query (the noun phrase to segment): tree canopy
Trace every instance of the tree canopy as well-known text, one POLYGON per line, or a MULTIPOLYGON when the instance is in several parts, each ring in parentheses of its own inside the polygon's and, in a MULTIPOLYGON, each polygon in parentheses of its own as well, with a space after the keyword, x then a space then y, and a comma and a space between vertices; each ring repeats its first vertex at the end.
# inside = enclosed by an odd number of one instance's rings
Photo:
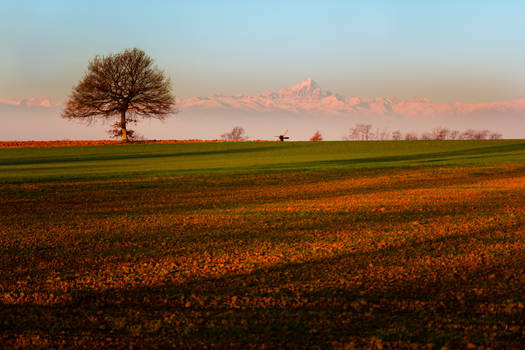
POLYGON ((89 64, 87 73, 74 89, 65 106, 62 116, 68 119, 76 119, 91 123, 97 118, 109 119, 121 116, 114 124, 111 132, 114 136, 121 137, 123 141, 128 142, 128 136, 133 136, 133 130, 128 130, 127 123, 136 123, 139 117, 146 118, 165 119, 168 115, 176 113, 175 104, 175 98, 172 93, 170 79, 166 77, 162 71, 153 65, 153 60, 142 50, 135 48, 125 50, 119 53, 106 56, 96 56, 89 64))

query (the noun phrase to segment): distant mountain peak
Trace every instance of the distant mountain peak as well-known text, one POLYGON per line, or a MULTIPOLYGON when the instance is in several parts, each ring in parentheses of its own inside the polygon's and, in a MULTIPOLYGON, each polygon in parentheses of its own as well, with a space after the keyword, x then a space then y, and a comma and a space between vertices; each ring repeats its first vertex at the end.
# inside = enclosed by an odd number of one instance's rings
POLYGON ((401 116, 408 118, 423 116, 433 117, 439 115, 446 115, 453 116, 477 113, 491 113, 502 111, 517 113, 525 113, 525 99, 520 100, 473 104, 463 103, 435 103, 425 98, 401 99, 393 97, 362 98, 356 97, 347 97, 322 89, 311 77, 299 83, 275 92, 270 91, 255 95, 242 95, 230 96, 216 95, 210 98, 191 98, 179 101, 179 107, 183 110, 231 111, 254 112, 283 112, 300 114, 307 113, 338 115, 349 114, 401 116))
POLYGON ((302 89, 313 90, 317 88, 320 88, 318 84, 311 78, 309 78, 305 80, 289 88, 292 90, 298 90, 302 89))
POLYGON ((321 88, 311 77, 299 83, 288 88, 281 89, 278 94, 282 95, 300 97, 311 97, 318 98, 323 97, 329 95, 321 89, 321 88))

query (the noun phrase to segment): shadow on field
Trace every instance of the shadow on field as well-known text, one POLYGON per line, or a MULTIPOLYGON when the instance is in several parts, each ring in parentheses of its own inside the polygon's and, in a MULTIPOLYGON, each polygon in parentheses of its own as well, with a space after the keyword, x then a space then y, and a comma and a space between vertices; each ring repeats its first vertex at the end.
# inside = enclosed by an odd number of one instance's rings
MULTIPOLYGON (((431 162, 450 160, 451 156, 454 160, 481 158, 491 155, 495 155, 508 152, 525 151, 525 143, 485 147, 480 147, 462 150, 389 156, 344 159, 334 160, 294 162, 293 160, 285 164, 278 164, 270 163, 261 167, 270 170, 300 169, 317 168, 320 166, 331 167, 339 167, 347 165, 356 165, 368 163, 391 163, 412 161, 431 162)), ((84 162, 135 159, 166 158, 172 158, 210 155, 208 156, 235 154, 252 153, 275 149, 275 146, 260 146, 251 148, 230 149, 207 151, 172 153, 156 153, 152 152, 144 153, 122 153, 118 154, 110 153, 106 154, 68 155, 46 156, 27 158, 0 158, 0 166, 58 163, 84 162)), ((147 175, 149 172, 141 172, 142 175, 147 175)), ((153 171, 152 175, 158 171, 153 171)), ((193 169, 184 169, 190 171, 193 169)))
MULTIPOLYGON (((176 179, 159 184, 149 183, 131 193, 129 184, 124 183, 125 190, 112 194, 113 202, 132 201, 139 198, 147 198, 148 193, 153 190, 155 186, 161 186, 164 190, 149 202, 153 205, 147 209, 143 207, 131 208, 114 205, 105 212, 109 215, 171 213, 187 213, 204 210, 248 208, 272 202, 285 205, 286 201, 336 199, 344 196, 406 191, 407 190, 420 190, 472 185, 488 180, 509 179, 525 175, 525 167, 518 167, 510 169, 491 169, 484 172, 478 169, 455 174, 444 178, 436 177, 430 172, 425 176, 414 179, 396 176, 400 172, 387 169, 380 171, 383 176, 393 175, 390 180, 375 184, 352 186, 351 182, 347 187, 342 186, 334 189, 327 187, 312 188, 301 192, 287 191, 288 186, 292 189, 302 183, 311 185, 326 183, 332 180, 358 179, 377 175, 376 171, 337 171, 332 174, 328 172, 297 173, 294 177, 287 174, 285 179, 278 174, 267 177, 256 178, 247 183, 243 183, 239 177, 232 178, 226 177, 220 184, 203 182, 195 184, 195 179, 191 177, 184 179, 176 179), (200 194, 207 201, 199 200, 199 196, 195 195, 194 201, 173 201, 179 191, 200 194), (274 181, 278 188, 274 191, 268 189, 259 193, 258 188, 264 188, 274 181), (172 197, 159 203, 159 199, 169 195, 172 197), (120 200, 120 196, 128 196, 120 200)), ((79 195, 85 195, 92 201, 100 202, 103 207, 107 201, 106 190, 99 188, 95 191, 78 187, 85 185, 76 184, 79 195)), ((110 190, 115 190, 115 184, 111 184, 110 190)), ((78 198, 78 204, 83 204, 82 198, 78 198)))
MULTIPOLYGON (((119 258, 140 256, 155 259, 180 254, 184 256, 189 248, 195 256, 205 255, 211 250, 226 251, 238 248, 251 250, 267 242, 277 245, 307 244, 319 240, 333 240, 336 233, 351 234, 366 231, 377 232, 378 239, 393 229, 428 231, 422 226, 436 223, 445 224, 451 216, 457 222, 465 222, 474 214, 491 217, 503 202, 520 201, 521 193, 494 191, 481 197, 473 196, 466 197, 449 209, 446 202, 439 206, 421 207, 422 211, 405 208, 396 208, 379 211, 367 206, 356 208, 350 211, 337 209, 319 213, 314 206, 294 211, 283 210, 279 207, 265 209, 265 218, 252 214, 260 209, 255 206, 247 212, 233 215, 227 220, 213 220, 213 216, 221 212, 207 213, 204 205, 187 208, 187 202, 170 201, 182 206, 176 210, 177 215, 171 216, 173 208, 166 208, 159 204, 150 206, 145 211, 144 206, 117 208, 113 203, 82 190, 91 199, 93 207, 87 212, 81 207, 75 208, 65 199, 69 212, 75 219, 67 219, 61 211, 56 214, 67 226, 72 233, 71 240, 52 247, 23 247, 13 246, 2 249, 4 256, 14 257, 3 262, 0 267, 13 272, 19 266, 33 266, 35 261, 45 262, 53 266, 56 272, 64 275, 87 269, 75 259, 79 257, 113 256, 119 258), (124 218, 128 224, 87 231, 84 222, 91 222, 93 215, 106 222, 111 222, 111 217, 124 218), (206 219, 192 222, 192 212, 200 212, 206 219), (103 249, 93 245, 97 241, 114 243, 103 249), (160 223, 153 218, 168 214, 167 221, 160 223), (148 232, 145 236, 136 232, 148 232), (321 237, 319 227, 324 232, 321 237)), ((15 201, 4 207, 0 207, 0 216, 12 218, 12 222, 3 221, 7 226, 20 221, 30 222, 36 219, 28 220, 15 213, 45 217, 49 207, 67 207, 62 204, 53 204, 37 201, 39 208, 28 208, 27 201, 15 201)), ((111 197, 117 203, 138 203, 136 199, 111 197)), ((243 205, 231 200, 222 210, 236 209, 243 205)), ((259 198, 244 205, 253 205, 265 203, 266 199, 259 198)), ((102 265, 93 262, 89 269, 104 269, 102 265)), ((32 277, 38 279, 39 269, 34 269, 32 277)), ((86 199, 75 197, 82 207, 86 199)), ((143 196, 137 190, 129 189, 134 195, 143 196)), ((156 199, 163 203, 167 201, 159 195, 156 199)), ((24 274, 15 277, 22 280, 28 277, 24 274)), ((466 185, 476 183, 472 177, 466 185)), ((210 195, 220 201, 221 197, 210 195)))
MULTIPOLYGON (((467 341, 493 348, 519 348, 524 343, 525 309, 519 307, 525 289, 522 223, 517 219, 504 225, 500 223, 430 239, 413 234, 405 242, 389 241, 387 246, 372 241, 366 250, 352 251, 316 259, 305 256, 303 261, 260 267, 246 273, 225 273, 212 277, 189 277, 181 283, 159 281, 152 287, 112 289, 70 291, 71 300, 54 306, 0 304, 0 348, 23 334, 65 342, 51 347, 78 347, 76 341, 83 340, 86 348, 95 348, 108 338, 114 340, 106 347, 123 348, 133 342, 139 347, 157 348, 194 346, 266 343, 272 347, 292 347, 333 346, 332 341, 354 341, 363 348, 373 335, 387 341, 432 343, 438 347, 448 342, 452 348, 464 348, 467 341)), ((18 225, 44 220, 58 223, 73 231, 83 227, 80 223, 91 216, 127 215, 135 220, 166 213, 180 214, 207 209, 228 209, 289 200, 328 199, 344 195, 474 184, 482 181, 523 176, 525 168, 484 169, 478 168, 443 178, 423 177, 416 170, 414 179, 393 176, 391 182, 345 188, 332 191, 315 186, 312 193, 265 190, 258 194, 254 189, 268 183, 283 184, 281 175, 253 178, 213 178, 197 183, 195 178, 142 182, 103 182, 35 185, 32 189, 7 184, 0 216, 12 218, 18 225), (50 213, 49 207, 65 209, 50 213)), ((373 232, 377 223, 439 222, 449 209, 437 206, 433 211, 361 212, 321 215, 309 222, 298 220, 298 214, 307 217, 308 213, 276 213, 280 219, 272 226, 258 225, 257 216, 240 230, 235 218, 218 230, 206 220, 195 225, 195 231, 186 228, 185 234, 201 249, 223 248, 228 244, 241 244, 248 249, 268 240, 278 244, 299 245, 308 241, 307 233, 314 225, 326 232, 340 231, 342 223, 354 229, 362 219, 373 232)), ((4 249, 2 266, 13 281, 33 280, 35 296, 61 292, 46 289, 46 283, 15 274, 17 266, 35 266, 34 273, 68 277, 79 271, 98 272, 93 256, 108 253, 97 249, 94 243, 99 239, 115 239, 116 247, 128 242, 128 251, 109 252, 116 263, 136 249, 152 248, 174 234, 168 228, 138 221, 143 229, 140 236, 130 226, 112 227, 100 226, 100 236, 85 236, 83 241, 68 241, 73 250, 67 251, 67 244, 45 246, 36 250, 4 249), (81 264, 93 262, 91 266, 67 265, 72 261, 81 264)), ((512 206, 512 200, 522 194, 504 192, 497 189, 480 197, 469 197, 451 209, 459 212, 453 218, 463 222, 462 214, 489 217, 488 210, 503 210, 508 213, 519 205, 512 206)), ((305 175, 298 173, 297 178, 287 178, 285 185, 296 186, 298 179, 305 179, 311 184, 329 181, 325 175, 305 175)), ((377 176, 377 171, 334 174, 334 180, 341 179, 341 174, 377 176)), ((187 241, 176 237, 171 246, 185 247, 187 241)), ((383 177, 397 173, 379 169, 383 177)), ((161 256, 161 249, 152 251, 152 258, 161 256)), ((199 250, 192 246, 190 250, 199 254, 199 250)), ((50 243, 56 238, 49 234, 50 243)))
POLYGON ((22 165, 35 164, 60 163, 102 161, 136 159, 165 158, 200 156, 210 156, 258 152, 275 148, 266 146, 267 147, 257 147, 237 149, 216 150, 192 152, 170 153, 160 152, 156 153, 152 152, 144 153, 132 153, 133 149, 124 149, 127 151, 129 150, 130 153, 123 152, 119 154, 112 153, 102 154, 91 154, 71 156, 67 155, 48 156, 44 156, 36 158, 17 158, 19 159, 8 158, 0 159, 0 166, 5 165, 22 165))
POLYGON ((414 240, 389 247, 349 253, 298 263, 289 263, 257 269, 250 273, 228 274, 212 278, 198 278, 177 284, 170 283, 149 288, 111 289, 100 292, 78 291, 72 292, 73 299, 66 304, 47 307, 35 305, 2 305, 0 313, 3 340, 21 333, 37 334, 55 339, 66 339, 66 344, 72 344, 72 339, 86 337, 90 339, 120 338, 120 345, 133 340, 144 346, 158 348, 181 343, 197 345, 221 344, 226 347, 231 343, 251 344, 262 343, 275 346, 292 345, 306 347, 315 345, 330 346, 333 340, 355 340, 358 345, 373 336, 389 341, 406 341, 441 346, 447 342, 454 347, 464 346, 466 339, 478 344, 500 342, 507 347, 518 347, 525 339, 520 331, 525 325, 524 309, 505 313, 491 313, 484 307, 489 303, 495 305, 522 300, 525 281, 521 273, 525 263, 525 256, 512 253, 477 264, 465 263, 461 265, 437 266, 425 271, 417 271, 417 261, 430 256, 449 256, 449 249, 492 237, 491 230, 480 230, 472 235, 451 235, 436 239, 414 240), (405 266, 404 274, 384 275, 383 268, 388 270, 393 266, 405 266), (485 335, 487 326, 495 336, 489 341, 485 335), (476 293, 474 288, 484 292, 476 293))
POLYGON ((481 182, 517 178, 525 176, 525 166, 508 168, 467 169, 458 173, 452 173, 447 177, 437 176, 431 172, 422 176, 414 169, 405 173, 409 176, 415 171, 416 178, 399 176, 399 170, 393 169, 321 172, 299 172, 292 174, 281 174, 242 176, 227 176, 204 178, 191 177, 171 178, 160 181, 105 181, 38 184, 35 188, 23 189, 17 184, 2 185, 0 189, 5 193, 3 205, 0 205, 0 216, 17 220, 35 216, 48 217, 55 214, 49 211, 50 207, 68 209, 59 211, 55 215, 79 217, 86 215, 88 220, 94 216, 134 216, 190 214, 207 210, 219 210, 245 208, 255 210, 257 206, 269 203, 279 203, 284 206, 287 201, 310 200, 330 200, 346 196, 379 193, 383 194, 401 192, 408 190, 422 190, 443 187, 443 189, 475 185, 481 182), (342 186, 335 188, 331 186, 317 187, 313 185, 354 178, 359 184, 359 179, 378 176, 378 172, 390 179, 379 183, 342 186), (299 184, 311 185, 307 191, 292 191, 299 184), (149 203, 146 205, 134 205, 134 203, 149 203), (86 202, 91 204, 86 209, 86 202))

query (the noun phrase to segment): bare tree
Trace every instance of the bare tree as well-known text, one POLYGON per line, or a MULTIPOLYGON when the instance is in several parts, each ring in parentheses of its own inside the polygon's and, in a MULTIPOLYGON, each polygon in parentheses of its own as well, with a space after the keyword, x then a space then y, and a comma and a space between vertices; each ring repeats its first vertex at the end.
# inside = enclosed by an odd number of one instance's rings
POLYGON ((380 129, 378 128, 377 127, 375 132, 371 132, 369 136, 369 140, 379 140, 380 138, 380 129))
POLYGON ((374 133, 370 133, 372 126, 369 124, 356 124, 356 126, 352 128, 350 128, 350 132, 348 136, 343 139, 354 140, 369 140, 373 134, 374 133))
POLYGON ((423 132, 421 135, 421 140, 432 140, 433 138, 433 137, 432 133, 428 132, 423 132))
POLYGON ((502 134, 501 133, 493 132, 489 134, 488 138, 492 140, 497 140, 502 138, 502 134))
POLYGON ((409 132, 405 134, 405 140, 418 140, 418 134, 415 132, 409 132))
POLYGON ((121 119, 113 125, 113 134, 121 137, 123 142, 127 142, 134 133, 128 129, 128 123, 137 123, 138 117, 147 118, 164 119, 170 114, 176 113, 175 107, 175 98, 172 94, 169 78, 165 77, 163 72, 153 65, 153 60, 141 50, 135 48, 124 50, 123 52, 106 56, 97 56, 89 62, 88 71, 83 78, 74 89, 67 102, 62 117, 69 119, 76 119, 91 123, 97 117, 108 119, 116 117, 121 119))
POLYGON ((387 128, 383 128, 379 133, 379 140, 383 140, 381 141, 388 140, 390 137, 390 132, 387 128))
POLYGON ((459 139, 466 140, 474 139, 474 134, 475 136, 476 131, 472 129, 468 129, 464 131, 459 135, 459 139))
POLYGON ((356 128, 357 127, 360 133, 362 141, 363 140, 369 140, 370 136, 370 131, 372 126, 369 124, 357 124, 356 128))
POLYGON ((392 132, 392 140, 401 140, 402 136, 402 134, 400 130, 396 130, 392 132))
POLYGON ((236 126, 229 132, 225 133, 221 135, 221 138, 226 141, 242 141, 248 139, 248 137, 244 136, 245 131, 242 127, 236 126))
POLYGON ((344 139, 349 140, 359 140, 360 134, 360 132, 357 126, 356 127, 350 128, 348 137, 347 135, 344 139))
POLYGON ((450 140, 454 140, 458 139, 458 138, 460 134, 459 130, 451 130, 449 134, 449 138, 450 140))
POLYGON ((479 140, 487 139, 490 133, 490 131, 488 130, 479 130, 474 133, 474 139, 479 140))
POLYGON ((316 131, 312 137, 311 136, 310 141, 322 141, 323 139, 323 138, 320 132, 318 131, 316 131))
POLYGON ((450 133, 450 129, 445 127, 436 127, 432 132, 432 139, 439 140, 445 140, 449 137, 450 133))

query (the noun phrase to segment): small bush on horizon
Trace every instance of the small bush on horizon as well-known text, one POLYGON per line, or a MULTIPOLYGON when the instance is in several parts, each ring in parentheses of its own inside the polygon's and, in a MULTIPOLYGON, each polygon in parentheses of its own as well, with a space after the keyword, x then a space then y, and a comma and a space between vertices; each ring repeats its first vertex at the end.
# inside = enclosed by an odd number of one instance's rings
POLYGON ((312 137, 311 136, 310 141, 322 141, 323 139, 322 134, 318 131, 316 131, 312 137))

